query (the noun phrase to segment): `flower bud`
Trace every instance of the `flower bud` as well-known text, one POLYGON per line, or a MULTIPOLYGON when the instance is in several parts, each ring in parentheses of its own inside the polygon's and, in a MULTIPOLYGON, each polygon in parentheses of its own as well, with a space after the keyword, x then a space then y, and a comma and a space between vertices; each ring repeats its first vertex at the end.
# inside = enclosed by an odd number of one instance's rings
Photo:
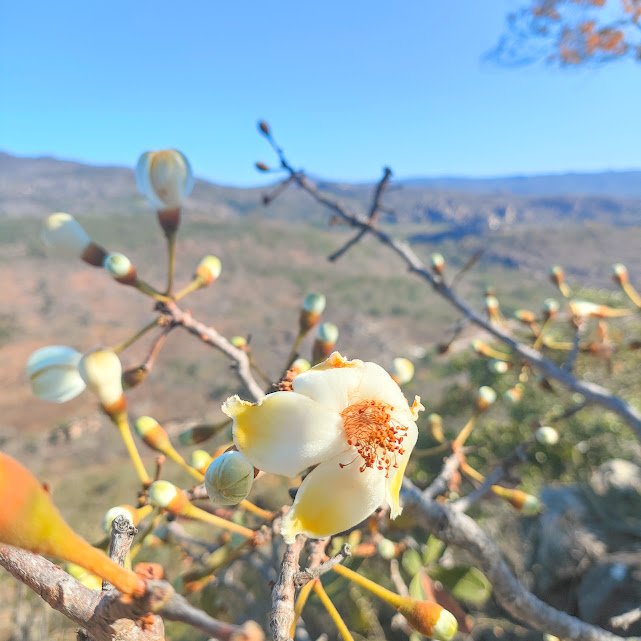
POLYGON ((527 324, 532 324, 536 322, 536 316, 533 311, 523 309, 519 309, 514 312, 514 317, 521 322, 527 324))
POLYGON ((433 253, 430 258, 430 265, 433 271, 438 274, 442 274, 445 266, 445 260, 441 253, 433 253))
POLYGON ((507 372, 510 367, 508 363, 502 360, 496 359, 491 359, 487 362, 488 368, 491 372, 497 374, 503 374, 507 372))
POLYGON ((491 387, 483 386, 478 389, 476 401, 477 410, 484 411, 490 407, 496 400, 496 393, 491 387))
POLYGON ((550 319, 555 317, 559 309, 559 303, 555 299, 551 298, 546 298, 543 303, 543 314, 546 320, 550 319))
POLYGON ((497 298, 493 295, 489 295, 485 297, 485 304, 486 310, 490 315, 494 315, 498 312, 499 308, 499 302, 497 298))
POLYGON ((262 120, 258 122, 258 127, 261 133, 267 137, 271 136, 271 130, 269 124, 265 121, 262 120))
POLYGON ((400 386, 409 383, 413 378, 415 369, 413 364, 409 359, 398 357, 393 359, 392 368, 390 374, 394 381, 400 386))
POLYGON ((629 278, 627 269, 624 264, 619 263, 612 266, 612 276, 614 281, 620 285, 628 284, 629 278))
POLYGON ((78 365, 78 371, 87 386, 98 398, 107 413, 121 408, 114 407, 124 402, 123 390, 121 378, 122 374, 122 367, 118 356, 111 350, 97 348, 83 355, 78 365))
POLYGON ((316 364, 326 359, 334 350, 335 345, 339 335, 339 330, 335 324, 327 322, 320 325, 317 337, 313 345, 312 355, 314 364, 316 364))
POLYGON ((304 372, 310 369, 311 365, 308 360, 302 358, 298 358, 291 364, 290 369, 294 371, 296 375, 304 372))
POLYGON ((604 305, 597 304, 587 301, 573 300, 569 303, 572 314, 576 317, 609 318, 625 316, 632 314, 632 310, 626 309, 617 309, 604 305))
POLYGON ((198 266, 195 274, 195 278, 200 278, 204 282, 203 286, 209 285, 217 279, 221 275, 222 265, 220 259, 217 257, 212 255, 208 255, 201 260, 198 266))
POLYGON ((270 170, 269 166, 265 163, 260 161, 255 163, 255 165, 256 169, 262 172, 269 172, 270 170))
POLYGON ((123 371, 122 378, 122 382, 124 390, 133 388, 139 385, 145 380, 149 373, 149 369, 144 365, 136 366, 123 371))
POLYGON ((247 341, 244 337, 240 336, 235 336, 230 339, 230 343, 235 347, 238 349, 243 349, 247 347, 248 345, 247 341))
POLYGON ((189 503, 188 499, 184 492, 168 481, 164 480, 160 480, 152 483, 149 489, 149 500, 153 506, 164 509, 174 514, 180 514, 189 503))
POLYGON ((193 451, 190 456, 190 460, 189 465, 204 475, 207 469, 211 463, 214 459, 207 451, 200 449, 193 451))
POLYGON ((565 297, 568 297, 570 293, 569 289, 565 282, 565 278, 563 269, 560 266, 556 265, 550 268, 549 275, 551 282, 556 285, 561 292, 565 297))
POLYGON ((377 549, 378 553, 382 558, 386 560, 390 560, 396 556, 396 546, 393 541, 383 538, 378 544, 377 549))
POLYGON ((443 420, 440 414, 435 413, 431 413, 427 418, 428 424, 428 428, 432 437, 440 443, 443 443, 445 440, 442 427, 443 427, 443 420))
POLYGON ((171 442, 167 433, 161 425, 153 418, 149 416, 142 416, 136 420, 134 425, 136 433, 150 448, 161 453, 165 453, 171 446, 171 442))
POLYGON ((552 427, 548 426, 542 426, 536 430, 535 435, 536 440, 540 443, 544 445, 555 445, 559 439, 559 435, 556 429, 552 427))
POLYGON ((78 365, 82 357, 80 353, 70 347, 62 346, 47 346, 36 351, 29 358, 26 365, 26 372, 32 392, 38 398, 52 402, 63 403, 76 397, 85 389, 86 385, 78 372, 78 365))
POLYGON ((179 435, 179 442, 183 445, 194 445, 205 441, 212 437, 216 433, 220 426, 212 425, 198 425, 187 429, 179 435))
POLYGON ((419 601, 410 597, 406 597, 403 604, 398 607, 398 611, 406 618, 410 626, 423 635, 437 641, 450 641, 454 636, 458 629, 458 624, 456 618, 447 610, 435 603, 427 601, 419 601))
POLYGON ((136 521, 135 523, 137 510, 133 506, 127 505, 120 505, 109 509, 104 515, 102 525, 103 529, 106 534, 111 534, 112 524, 116 516, 122 516, 128 520, 133 526, 137 525, 136 521))
POLYGON ((319 293, 310 293, 305 298, 302 304, 299 319, 299 330, 302 335, 308 331, 317 324, 326 306, 326 299, 324 295, 319 293))
POLYGON ((106 254, 105 250, 94 243, 84 229, 73 216, 63 212, 59 212, 50 215, 45 221, 41 236, 42 243, 58 256, 80 258, 91 265, 101 267, 106 254))
POLYGON ((491 488, 494 493, 508 502, 515 508, 527 516, 533 516, 539 513, 543 507, 541 501, 536 497, 517 489, 508 489, 494 484, 491 488))
POLYGON ((135 284, 137 280, 137 273, 136 269, 128 258, 124 255, 120 253, 110 253, 105 258, 103 262, 103 266, 114 279, 122 284, 131 285, 135 284))
POLYGON ((503 395, 503 399, 512 404, 516 404, 522 400, 523 389, 523 385, 516 385, 516 386, 507 390, 503 395))
POLYGON ((136 180, 138 188, 147 199, 150 205, 157 210, 170 210, 180 208, 183 199, 191 192, 194 182, 191 166, 186 156, 180 151, 173 149, 158 151, 150 151, 143 153, 139 159, 136 169, 136 180))
POLYGON ((239 451, 229 451, 217 457, 209 466, 205 475, 205 486, 210 499, 214 504, 227 505, 236 505, 246 498, 252 487, 254 476, 254 467, 239 451))

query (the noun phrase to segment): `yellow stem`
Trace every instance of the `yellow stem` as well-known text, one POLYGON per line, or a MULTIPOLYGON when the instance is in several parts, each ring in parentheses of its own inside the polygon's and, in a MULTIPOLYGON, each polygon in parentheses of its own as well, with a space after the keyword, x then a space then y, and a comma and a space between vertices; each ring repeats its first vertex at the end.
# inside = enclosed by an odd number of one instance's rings
POLYGON ((622 287, 624 291, 635 305, 641 309, 641 298, 635 288, 629 283, 622 283, 622 287))
POLYGON ((175 231, 168 234, 167 233, 168 256, 168 274, 166 295, 170 297, 173 287, 175 268, 175 258, 176 236, 175 231))
POLYGON ((319 579, 313 579, 303 586, 300 591, 295 604, 294 613, 294 618, 290 630, 290 638, 294 639, 295 630, 298 620, 307 601, 315 582, 319 579))
POLYGON ((488 357, 492 358, 506 362, 510 362, 510 355, 504 353, 494 349, 488 345, 484 349, 484 355, 488 357))
POLYGON ((286 369, 290 369, 289 368, 295 359, 301 344, 307 332, 298 331, 299 332, 292 348, 286 362, 286 369))
POLYGON ((204 475, 194 468, 190 466, 178 452, 171 445, 164 449, 162 453, 170 458, 187 472, 195 479, 200 483, 204 482, 204 475))
POLYGON ((474 427, 476 420, 479 416, 479 412, 480 411, 476 410, 467 423, 462 429, 452 444, 452 449, 455 451, 464 445, 467 439, 471 433, 474 427))
POLYGON ((548 330, 553 318, 550 316, 544 323, 534 344, 533 345, 533 349, 536 350, 540 347, 543 341, 544 334, 546 330, 548 330))
POLYGON ((562 294, 565 298, 569 298, 570 296, 570 290, 566 283, 562 281, 558 283, 558 288, 562 294))
POLYGON ((203 287, 203 280, 199 277, 195 277, 190 283, 174 296, 174 300, 177 301, 181 299, 187 295, 203 287))
POLYGON ((265 510, 250 502, 246 500, 242 500, 238 506, 252 513, 261 518, 266 520, 270 520, 274 518, 275 514, 271 511, 265 510))
POLYGON ((331 568, 334 572, 347 578, 358 584, 368 590, 394 607, 398 608, 405 603, 405 598, 391 591, 368 579, 339 563, 331 568))
POLYGON ((462 472, 466 474, 480 483, 482 483, 485 481, 485 477, 473 468, 465 461, 461 461, 460 466, 462 472))
POLYGON ((316 592, 340 633, 345 641, 354 641, 352 636, 342 618, 335 607, 333 603, 325 591, 320 581, 316 580, 313 583, 313 590, 316 592))
POLYGON ((112 351, 117 354, 123 351, 143 336, 149 331, 158 325, 158 318, 153 321, 144 327, 138 332, 130 338, 122 343, 116 347, 112 348, 112 351))
POLYGON ((157 527, 160 521, 163 517, 163 512, 158 511, 155 515, 151 521, 148 526, 139 538, 136 544, 131 547, 130 554, 132 559, 136 557, 140 550, 146 537, 157 527))
POLYGON ((544 341, 543 340, 543 344, 546 348, 560 350, 568 351, 573 348, 573 344, 568 342, 544 341))
POLYGON ((253 538, 255 531, 227 520, 205 511, 189 503, 181 513, 191 518, 205 522, 220 528, 240 534, 248 538, 253 538))
POLYGON ((437 454, 445 451, 451 448, 451 444, 446 441, 437 446, 425 449, 415 449, 413 452, 414 456, 425 456, 437 454))
POLYGON ((124 442, 139 477, 144 487, 151 485, 152 481, 145 468, 135 444, 130 428, 126 412, 122 412, 112 418, 116 425, 124 442))
POLYGON ((162 294, 150 285, 147 283, 139 279, 137 279, 133 286, 137 289, 142 293, 156 300, 163 302, 167 302, 171 300, 171 298, 162 294))

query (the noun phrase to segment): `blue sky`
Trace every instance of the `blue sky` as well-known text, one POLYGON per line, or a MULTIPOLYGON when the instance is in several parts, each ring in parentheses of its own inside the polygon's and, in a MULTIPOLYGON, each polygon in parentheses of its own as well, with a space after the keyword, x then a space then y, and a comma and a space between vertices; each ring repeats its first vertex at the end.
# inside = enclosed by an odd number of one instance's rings
POLYGON ((252 169, 254 160, 273 161, 268 147, 256 132, 256 119, 267 118, 293 162, 322 177, 345 180, 376 179, 387 163, 399 177, 454 175, 483 176, 641 167, 641 81, 641 64, 626 62, 596 69, 558 70, 542 65, 512 69, 501 68, 481 60, 502 33, 506 13, 519 4, 518 0, 457 0, 414 0, 394 3, 374 1, 274 2, 167 1, 163 0, 52 1, 6 0, 0 9, 0 73, 3 88, 0 103, 0 148, 22 155, 48 154, 100 164, 134 165, 139 154, 148 149, 178 147, 188 155, 197 174, 224 184, 250 185, 266 181, 252 169))

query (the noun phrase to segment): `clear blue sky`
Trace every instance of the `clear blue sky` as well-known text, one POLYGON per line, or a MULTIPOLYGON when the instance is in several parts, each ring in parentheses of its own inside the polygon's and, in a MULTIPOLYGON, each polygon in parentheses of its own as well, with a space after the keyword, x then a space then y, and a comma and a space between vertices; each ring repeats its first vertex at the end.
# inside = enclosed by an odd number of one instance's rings
POLYGON ((189 156, 197 174, 221 183, 247 185, 266 181, 251 168, 255 160, 272 161, 271 153, 254 128, 258 117, 267 119, 294 162, 323 177, 348 180, 367 180, 379 177, 382 166, 389 163, 397 176, 442 175, 495 175, 641 167, 641 64, 625 63, 581 71, 561 71, 543 66, 505 69, 480 61, 502 32, 506 12, 518 4, 518 0, 411 0, 396 3, 379 1, 269 2, 102 0, 6 0, 0 9, 0 148, 22 155, 50 154, 101 164, 133 165, 143 150, 177 146, 189 156))

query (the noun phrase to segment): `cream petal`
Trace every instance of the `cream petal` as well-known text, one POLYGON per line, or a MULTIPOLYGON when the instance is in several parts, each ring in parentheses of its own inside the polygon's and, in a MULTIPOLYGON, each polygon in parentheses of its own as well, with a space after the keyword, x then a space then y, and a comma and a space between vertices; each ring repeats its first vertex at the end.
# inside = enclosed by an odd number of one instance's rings
POLYGON ((256 405, 243 401, 238 396, 230 397, 223 405, 222 410, 234 420, 233 431, 234 442, 238 448, 254 466, 264 471, 289 477, 296 476, 309 467, 336 455, 349 447, 344 433, 342 420, 339 414, 296 392, 276 392, 263 397, 256 405))
POLYGON ((314 538, 333 535, 353 527, 371 515, 382 502, 385 495, 385 474, 377 469, 367 468, 361 473, 360 468, 362 460, 352 449, 323 463, 310 472, 299 488, 293 506, 282 520, 281 531, 286 543, 292 543, 298 533, 302 533, 314 538))
POLYGON ((83 391, 86 386, 78 371, 78 364, 82 356, 78 351, 66 346, 47 346, 36 351, 29 357, 26 367, 26 371, 33 394, 44 400, 60 403, 73 399, 83 391))
POLYGON ((416 425, 413 421, 408 424, 404 423, 408 428, 407 434, 403 439, 401 446, 404 451, 402 455, 396 455, 395 462, 398 467, 391 468, 388 480, 386 478, 385 499, 391 508, 390 517, 394 519, 401 514, 402 510, 399 499, 403 476, 413 449, 416 443, 418 435, 418 430, 416 425))
POLYGON ((150 206, 157 210, 163 209, 165 205, 156 195, 150 180, 150 166, 155 152, 147 151, 140 156, 135 172, 136 183, 139 190, 147 199, 150 206))

